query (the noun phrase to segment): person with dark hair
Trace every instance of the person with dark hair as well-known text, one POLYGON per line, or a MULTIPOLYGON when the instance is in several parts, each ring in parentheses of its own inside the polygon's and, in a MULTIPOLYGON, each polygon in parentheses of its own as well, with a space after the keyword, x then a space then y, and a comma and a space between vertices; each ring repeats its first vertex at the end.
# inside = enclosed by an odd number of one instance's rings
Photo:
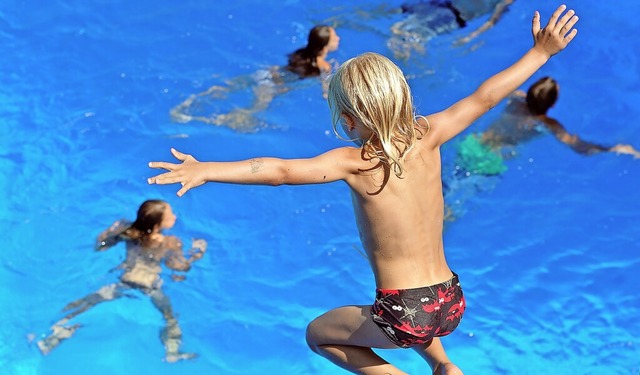
MULTIPOLYGON (((42 354, 47 354, 64 340, 70 338, 81 325, 68 325, 71 319, 102 302, 114 300, 124 296, 133 291, 138 291, 149 297, 153 304, 161 313, 165 323, 160 336, 165 348, 165 359, 168 363, 195 357, 194 353, 183 353, 179 351, 182 333, 172 309, 171 301, 163 292, 161 288, 163 281, 161 277, 162 263, 171 270, 186 272, 190 270, 192 263, 202 258, 207 248, 207 242, 201 239, 193 240, 188 259, 183 255, 181 239, 170 235, 164 235, 162 231, 173 227, 176 217, 168 203, 160 200, 147 200, 139 207, 135 222, 131 223, 123 219, 117 221, 98 236, 95 247, 96 251, 104 251, 120 242, 126 243, 126 258, 118 268, 122 270, 119 281, 103 287, 93 293, 66 305, 62 311, 70 311, 61 319, 52 325, 50 334, 36 343, 42 354)), ((174 280, 183 280, 185 275, 175 275, 174 280)))
POLYGON ((326 99, 326 85, 324 81, 332 69, 332 63, 327 60, 327 54, 338 49, 340 39, 333 27, 324 25, 319 25, 312 28, 308 36, 308 42, 306 46, 295 51, 288 56, 288 64, 283 67, 277 66, 257 71, 249 77, 239 77, 226 81, 224 85, 216 85, 203 92, 191 95, 177 106, 171 109, 170 114, 173 121, 181 123, 186 123, 194 120, 220 126, 224 125, 239 131, 247 132, 254 131, 261 125, 254 115, 259 112, 266 110, 275 96, 291 91, 293 82, 310 77, 320 77, 322 81, 322 89, 323 95, 326 99), (235 108, 228 113, 198 114, 197 110, 201 107, 202 102, 208 99, 220 100, 225 98, 228 93, 243 90, 251 87, 254 98, 249 108, 235 108))
POLYGON ((504 113, 481 134, 470 134, 459 144, 458 155, 458 163, 459 171, 470 174, 498 175, 507 169, 502 160, 516 156, 516 146, 546 133, 551 133, 561 142, 567 145, 576 152, 585 155, 591 155, 603 152, 611 152, 619 154, 628 154, 640 159, 640 152, 628 144, 616 144, 612 146, 607 146, 583 140, 579 136, 570 134, 562 124, 554 118, 550 117, 547 113, 555 104, 558 98, 560 86, 552 77, 543 77, 532 84, 526 93, 520 89, 510 95, 504 113))
POLYGON ((332 68, 330 63, 326 59, 328 53, 337 50, 339 42, 339 38, 332 27, 324 25, 319 25, 311 29, 308 38, 308 42, 306 46, 295 51, 288 56, 288 65, 284 68, 302 78, 312 77, 330 73, 332 68))
POLYGON ((640 158, 640 152, 628 144, 619 144, 608 146, 586 141, 575 135, 570 134, 560 122, 547 114, 557 101, 560 87, 552 77, 543 77, 531 85, 527 91, 515 90, 508 98, 506 108, 488 127, 484 132, 473 133, 469 134, 456 144, 454 150, 454 163, 452 171, 443 173, 443 181, 445 200, 447 204, 445 220, 454 221, 464 214, 466 201, 481 191, 492 190, 503 173, 508 170, 506 160, 516 157, 518 146, 535 138, 549 133, 578 153, 587 156, 603 152, 631 155, 635 158, 640 158))

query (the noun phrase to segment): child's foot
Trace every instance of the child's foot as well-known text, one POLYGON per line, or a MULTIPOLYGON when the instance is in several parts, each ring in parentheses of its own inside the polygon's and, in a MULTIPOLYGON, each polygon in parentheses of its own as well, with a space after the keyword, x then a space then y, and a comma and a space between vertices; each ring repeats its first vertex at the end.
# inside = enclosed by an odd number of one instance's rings
POLYGON ((179 123, 187 123, 193 120, 192 116, 181 113, 176 110, 171 112, 170 114, 172 121, 179 123))
POLYGON ((457 366, 452 363, 448 362, 449 363, 443 363, 439 364, 435 367, 433 371, 433 375, 463 375, 463 373, 457 366))
POLYGON ((186 360, 193 359, 197 357, 197 353, 168 353, 165 357, 165 361, 169 363, 174 363, 182 360, 186 360))
MULTIPOLYGON (((57 324, 52 327, 53 333, 44 339, 37 342, 37 345, 43 355, 47 354, 56 347, 64 340, 70 338, 81 325, 77 324, 72 326, 64 326, 57 324)), ((66 320, 62 320, 61 325, 63 321, 66 322, 66 320)))

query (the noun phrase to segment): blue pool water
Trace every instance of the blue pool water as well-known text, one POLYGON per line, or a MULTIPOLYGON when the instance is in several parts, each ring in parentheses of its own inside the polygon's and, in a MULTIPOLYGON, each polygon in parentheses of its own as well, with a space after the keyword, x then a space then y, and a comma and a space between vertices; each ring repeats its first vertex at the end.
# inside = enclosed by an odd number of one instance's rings
MULTIPOLYGON (((306 157, 343 144, 330 133, 329 113, 318 83, 305 85, 278 98, 260 117, 268 126, 252 134, 199 123, 177 124, 170 121, 169 110, 189 95, 231 78, 284 62, 286 54, 303 45, 309 27, 324 20, 337 19, 342 48, 332 55, 339 61, 369 50, 387 54, 388 27, 401 16, 376 11, 402 2, 331 1, 247 1, 238 2, 188 1, 26 1, 8 0, 0 4, 0 126, 0 221, 4 234, 0 242, 0 372, 8 374, 337 374, 342 372, 306 348, 304 328, 315 316, 338 305, 371 303, 373 282, 367 263, 353 247, 359 245, 346 187, 340 184, 301 187, 203 186, 179 199, 174 186, 147 186, 148 160, 169 160, 171 146, 205 160, 231 160, 259 155, 306 157), (158 333, 162 319, 146 298, 123 299, 101 305, 77 318, 82 327, 75 336, 44 358, 29 339, 45 334, 65 304, 116 280, 117 274, 108 272, 123 259, 120 246, 102 254, 91 251, 95 236, 119 217, 133 218, 137 206, 148 197, 169 200, 179 218, 172 233, 186 240, 200 236, 209 240, 209 252, 182 283, 165 283, 183 330, 183 350, 198 353, 199 359, 175 364, 165 363, 158 333), (369 9, 375 16, 365 17, 354 10, 369 9)), ((638 374, 640 370, 640 267, 639 223, 640 160, 609 154, 582 157, 548 136, 523 145, 502 176, 479 190, 472 186, 459 204, 459 218, 446 226, 445 240, 449 262, 460 275, 469 304, 459 329, 443 340, 450 357, 469 374, 638 374)), ((603 144, 628 143, 640 147, 638 126, 640 94, 640 41, 635 37, 640 3, 629 0, 616 2, 582 1, 571 4, 581 14, 578 39, 534 76, 553 75, 562 85, 560 100, 551 113, 573 133, 603 144)), ((451 46, 464 30, 430 40, 425 54, 399 64, 409 77, 420 112, 438 111, 472 90, 486 77, 509 64, 530 46, 530 16, 536 6, 546 19, 557 2, 517 0, 499 25, 466 47, 451 46)), ((411 351, 381 351, 383 356, 411 374, 426 373, 426 364, 411 351)), ((502 105, 477 122, 473 130, 482 130, 500 113, 502 105)), ((452 166, 452 149, 444 151, 444 165, 452 166)))

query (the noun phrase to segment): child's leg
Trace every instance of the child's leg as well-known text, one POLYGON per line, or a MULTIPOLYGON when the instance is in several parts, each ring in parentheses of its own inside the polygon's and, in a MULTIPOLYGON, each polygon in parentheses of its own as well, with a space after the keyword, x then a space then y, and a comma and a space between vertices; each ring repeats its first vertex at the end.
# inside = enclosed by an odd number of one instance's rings
POLYGON ((119 298, 123 294, 121 293, 122 285, 114 283, 103 287, 96 292, 68 304, 63 310, 64 311, 75 309, 60 320, 53 324, 51 328, 51 334, 37 342, 38 347, 43 354, 47 354, 56 347, 64 340, 71 338, 80 325, 76 324, 71 326, 67 326, 69 320, 82 313, 99 303, 119 298))
POLYGON ((342 368, 355 373, 364 374, 406 374, 378 356, 371 348, 382 348, 387 349, 398 348, 381 331, 373 321, 370 314, 370 306, 346 306, 329 311, 312 321, 307 328, 307 343, 313 351, 323 356, 342 368))
POLYGON ((122 288, 121 284, 114 283, 101 288, 96 292, 68 304, 63 309, 63 311, 74 310, 68 314, 62 319, 69 320, 78 315, 86 311, 99 303, 116 299, 122 296, 122 288))
POLYGON ((433 375, 463 375, 462 371, 449 360, 439 337, 435 337, 430 343, 413 347, 414 350, 427 361, 433 370, 433 375))
POLYGON ((161 313, 165 322, 164 326, 160 332, 160 337, 164 347, 165 347, 165 360, 168 362, 176 362, 182 360, 191 359, 196 357, 196 354, 192 353, 184 353, 180 352, 182 333, 177 320, 173 313, 170 299, 163 293, 161 289, 155 289, 151 290, 146 290, 145 293, 149 295, 154 305, 161 313))

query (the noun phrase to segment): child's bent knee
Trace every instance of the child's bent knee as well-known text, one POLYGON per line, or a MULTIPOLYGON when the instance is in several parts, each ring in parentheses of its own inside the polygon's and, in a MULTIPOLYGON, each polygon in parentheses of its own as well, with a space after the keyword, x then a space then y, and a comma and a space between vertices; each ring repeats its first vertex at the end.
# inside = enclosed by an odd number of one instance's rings
POLYGON ((306 342, 309 347, 313 352, 318 353, 319 353, 321 343, 319 342, 319 338, 316 334, 320 331, 316 328, 318 328, 316 324, 313 323, 316 321, 312 321, 307 327, 306 332, 306 342))

